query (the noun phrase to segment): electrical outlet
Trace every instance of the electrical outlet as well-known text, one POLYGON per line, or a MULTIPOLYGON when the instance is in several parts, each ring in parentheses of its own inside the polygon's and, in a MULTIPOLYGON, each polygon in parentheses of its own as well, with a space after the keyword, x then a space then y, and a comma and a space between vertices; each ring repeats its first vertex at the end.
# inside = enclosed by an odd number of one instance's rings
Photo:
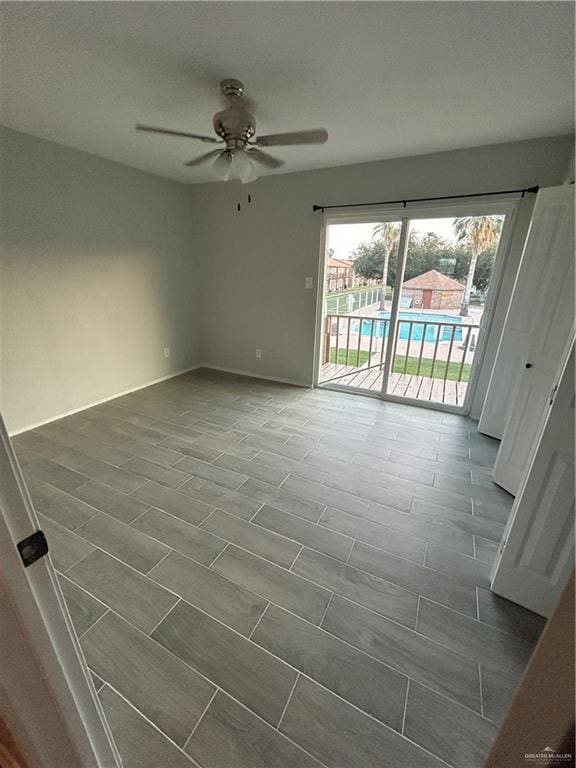
POLYGON ((311 277, 306 277, 305 280, 305 289, 307 289, 308 290, 313 288, 313 278, 311 277))
POLYGON ((255 354, 256 358, 259 359, 262 357, 262 350, 260 349, 256 349, 255 354))
POLYGON ((163 350, 164 356, 165 358, 169 358, 170 356, 170 348, 168 347, 164 347, 163 350))

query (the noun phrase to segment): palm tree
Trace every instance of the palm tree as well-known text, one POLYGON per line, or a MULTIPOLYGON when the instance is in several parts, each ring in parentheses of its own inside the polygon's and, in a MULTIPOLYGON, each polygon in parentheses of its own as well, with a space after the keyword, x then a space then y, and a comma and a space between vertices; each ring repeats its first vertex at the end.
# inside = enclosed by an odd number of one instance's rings
POLYGON ((471 257, 460 312, 460 316, 467 316, 476 265, 479 256, 497 241, 502 228, 502 216, 468 216, 454 219, 453 228, 458 240, 464 242, 470 247, 471 257))
POLYGON ((400 236, 400 224, 392 222, 383 222, 374 226, 372 233, 372 238, 381 241, 384 247, 384 256, 381 300, 380 305, 380 310, 385 310, 385 302, 387 287, 387 283, 389 259, 391 253, 400 236))

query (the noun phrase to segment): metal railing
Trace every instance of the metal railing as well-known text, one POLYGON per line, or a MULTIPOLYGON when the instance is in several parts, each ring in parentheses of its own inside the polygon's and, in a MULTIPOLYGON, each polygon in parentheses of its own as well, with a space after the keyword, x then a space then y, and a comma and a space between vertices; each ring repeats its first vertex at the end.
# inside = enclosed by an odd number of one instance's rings
MULTIPOLYGON (((443 381, 441 402, 456 401, 463 396, 470 372, 480 325, 434 320, 432 315, 421 320, 399 318, 394 343, 394 359, 389 379, 405 377, 403 381, 412 393, 420 393, 422 379, 443 381)), ((390 327, 390 318, 329 314, 325 316, 323 358, 323 383, 340 380, 351 386, 356 386, 354 374, 373 369, 379 369, 379 376, 357 378, 363 382, 362 388, 380 389, 390 327)), ((433 399, 431 393, 421 399, 433 399)))
POLYGON ((340 315, 345 315, 363 308, 372 304, 380 303, 382 292, 381 286, 367 286, 363 288, 356 288, 341 294, 326 295, 324 308, 325 314, 340 315))

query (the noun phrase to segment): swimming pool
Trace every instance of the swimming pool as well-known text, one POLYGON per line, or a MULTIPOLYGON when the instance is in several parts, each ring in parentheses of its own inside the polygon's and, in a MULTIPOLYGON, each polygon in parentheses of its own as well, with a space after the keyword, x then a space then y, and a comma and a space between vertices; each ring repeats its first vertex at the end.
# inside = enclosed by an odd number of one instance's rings
MULTIPOLYGON (((425 342, 435 342, 439 335, 439 342, 449 342, 452 337, 452 325, 437 325, 440 321, 452 324, 459 324, 463 321, 461 317, 444 314, 425 315, 421 313, 411 312, 398 312, 399 324, 398 339, 403 340, 408 340, 410 335, 411 341, 422 341, 425 332, 425 342), (424 322, 434 324, 428 324, 424 327, 424 322), (412 320, 417 322, 410 324, 412 320)), ((373 322, 374 326, 373 338, 388 337, 390 325, 389 321, 390 313, 381 311, 375 316, 383 319, 375 322, 370 318, 360 319, 352 324, 352 331, 358 333, 359 329, 362 336, 371 336, 373 322)), ((463 340, 462 328, 454 328, 454 342, 463 340)))

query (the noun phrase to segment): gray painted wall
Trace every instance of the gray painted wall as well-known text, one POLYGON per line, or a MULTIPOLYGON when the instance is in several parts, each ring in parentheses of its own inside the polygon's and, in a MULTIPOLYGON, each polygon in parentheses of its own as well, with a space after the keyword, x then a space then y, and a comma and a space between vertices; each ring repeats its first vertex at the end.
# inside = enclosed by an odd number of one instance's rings
POLYGON ((1 222, 2 248, 0 308, 1 373, 0 408, 10 431, 14 432, 199 363, 198 288, 193 247, 192 198, 189 187, 24 134, 4 129, 0 132, 1 164, 1 222), (171 347, 171 358, 164 358, 163 347, 171 347))
POLYGON ((312 204, 335 204, 468 193, 560 184, 564 176, 573 141, 570 136, 496 145, 315 171, 271 176, 244 187, 238 182, 199 185, 191 188, 195 210, 201 223, 196 233, 195 248, 198 253, 203 299, 202 359, 207 364, 310 384, 313 378, 316 295, 321 236, 321 214, 312 212, 312 204), (313 292, 303 289, 306 275, 316 278, 313 292), (255 348, 263 349, 261 360, 255 359, 255 348), (252 204, 246 204, 248 192, 252 197, 252 204), (239 201, 243 207, 239 213, 235 207, 239 201))
POLYGON ((536 140, 307 172, 270 176, 246 187, 237 182, 185 186, 37 138, 0 129, 2 262, 0 304, 1 380, 0 407, 10 431, 14 432, 202 363, 307 385, 312 381, 317 284, 321 238, 321 215, 312 212, 313 203, 348 203, 395 198, 461 194, 536 185, 549 186, 562 182, 572 147, 571 136, 536 140), (314 290, 303 288, 306 276, 314 277, 314 290), (166 345, 172 349, 169 360, 162 355, 166 345), (263 349, 263 359, 255 359, 255 348, 263 349))

